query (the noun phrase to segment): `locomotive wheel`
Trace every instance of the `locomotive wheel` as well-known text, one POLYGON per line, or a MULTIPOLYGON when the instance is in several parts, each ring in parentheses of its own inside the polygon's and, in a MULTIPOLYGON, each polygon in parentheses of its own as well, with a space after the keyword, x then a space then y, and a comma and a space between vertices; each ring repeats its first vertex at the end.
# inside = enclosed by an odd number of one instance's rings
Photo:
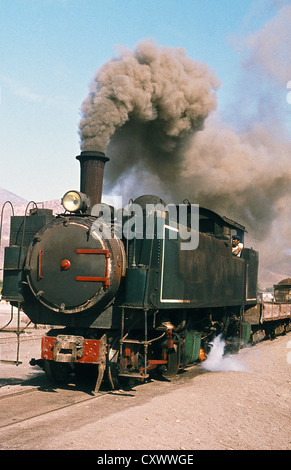
POLYGON ((50 381, 56 384, 67 382, 72 371, 72 369, 71 364, 59 362, 56 362, 49 360, 44 359, 43 368, 44 371, 46 375, 49 379, 50 381))
POLYGON ((164 378, 169 378, 174 376, 178 373, 179 367, 179 355, 177 350, 177 346, 175 344, 174 349, 171 353, 168 354, 168 363, 165 370, 161 373, 164 378))

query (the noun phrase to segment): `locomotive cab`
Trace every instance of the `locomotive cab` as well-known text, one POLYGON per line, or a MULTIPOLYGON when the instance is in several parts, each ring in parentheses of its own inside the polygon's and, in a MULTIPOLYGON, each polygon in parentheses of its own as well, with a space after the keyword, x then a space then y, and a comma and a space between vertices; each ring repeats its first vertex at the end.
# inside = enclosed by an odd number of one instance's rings
POLYGON ((224 241, 230 245, 231 243, 231 236, 235 234, 239 235, 241 242, 244 243, 244 235, 246 231, 244 226, 224 216, 223 217, 213 211, 206 208, 199 206, 199 231, 208 235, 224 241))

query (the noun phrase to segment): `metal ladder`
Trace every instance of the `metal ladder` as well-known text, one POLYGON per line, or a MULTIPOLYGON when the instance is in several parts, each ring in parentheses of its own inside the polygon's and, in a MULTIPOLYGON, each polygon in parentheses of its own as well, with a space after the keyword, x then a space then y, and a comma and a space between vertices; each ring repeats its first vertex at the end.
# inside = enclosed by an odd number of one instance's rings
POLYGON ((132 308, 137 309, 137 307, 125 306, 121 306, 122 311, 122 315, 121 322, 122 320, 121 328, 120 351, 120 360, 123 356, 123 344, 138 344, 144 346, 144 363, 143 372, 139 373, 138 372, 122 371, 117 376, 124 377, 144 379, 149 377, 149 374, 147 372, 147 365, 148 347, 150 343, 148 340, 147 324, 148 314, 148 309, 140 306, 139 308, 144 311, 144 340, 140 340, 132 339, 128 338, 128 331, 125 335, 124 328, 124 322, 125 308, 132 308))

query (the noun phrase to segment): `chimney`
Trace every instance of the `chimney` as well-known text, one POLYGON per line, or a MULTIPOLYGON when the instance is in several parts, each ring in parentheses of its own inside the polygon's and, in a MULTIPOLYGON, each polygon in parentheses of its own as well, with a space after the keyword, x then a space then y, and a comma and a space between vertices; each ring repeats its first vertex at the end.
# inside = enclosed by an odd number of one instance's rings
POLYGON ((82 151, 81 154, 76 157, 80 162, 81 175, 80 176, 80 191, 90 197, 91 202, 90 205, 91 209, 95 204, 101 203, 103 182, 104 167, 106 162, 110 160, 103 152, 95 151, 82 151))

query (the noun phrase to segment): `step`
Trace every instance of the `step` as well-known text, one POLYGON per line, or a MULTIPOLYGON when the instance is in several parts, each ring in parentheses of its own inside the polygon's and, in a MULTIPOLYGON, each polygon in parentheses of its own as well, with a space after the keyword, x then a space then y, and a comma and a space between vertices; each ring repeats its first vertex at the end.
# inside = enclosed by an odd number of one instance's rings
POLYGON ((148 378, 149 376, 149 374, 145 374, 133 373, 127 372, 129 373, 119 373, 118 376, 121 377, 140 378, 138 379, 148 378))

